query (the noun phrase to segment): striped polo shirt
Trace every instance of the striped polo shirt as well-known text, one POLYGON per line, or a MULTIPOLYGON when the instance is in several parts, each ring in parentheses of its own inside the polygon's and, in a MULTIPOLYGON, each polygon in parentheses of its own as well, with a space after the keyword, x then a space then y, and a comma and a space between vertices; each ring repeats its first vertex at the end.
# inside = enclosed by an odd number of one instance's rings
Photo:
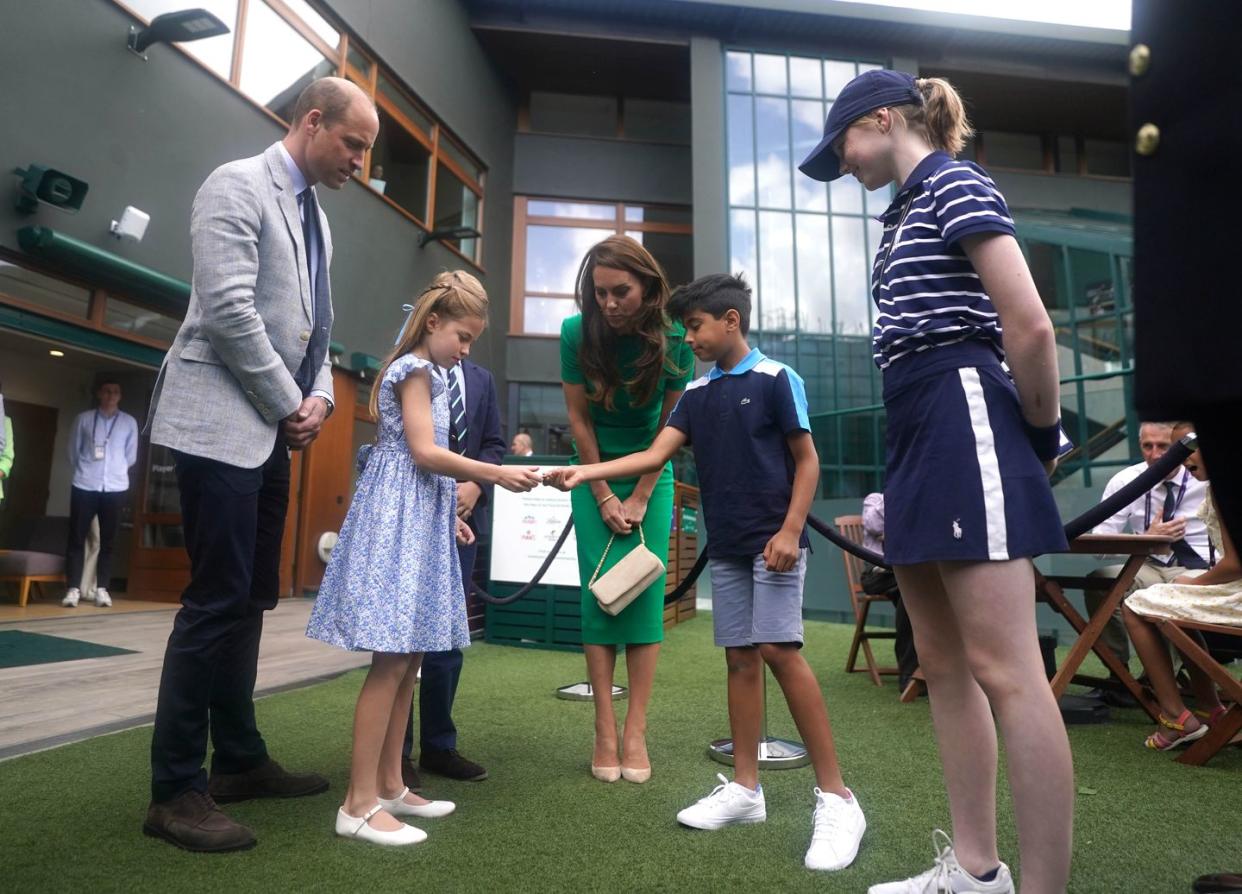
POLYGON ((933 152, 916 167, 881 218, 883 234, 873 266, 871 291, 878 310, 873 331, 873 356, 881 371, 902 358, 934 348, 974 341, 992 349, 999 361, 1004 359, 999 316, 959 242, 966 235, 990 232, 1014 235, 1014 225, 1003 197, 983 169, 969 161, 959 161, 942 152, 933 152))

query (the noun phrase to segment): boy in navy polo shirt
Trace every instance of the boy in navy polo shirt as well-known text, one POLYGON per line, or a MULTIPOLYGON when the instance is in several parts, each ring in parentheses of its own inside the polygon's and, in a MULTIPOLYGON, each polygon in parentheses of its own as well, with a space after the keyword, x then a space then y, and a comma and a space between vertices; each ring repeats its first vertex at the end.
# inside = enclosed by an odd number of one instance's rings
POLYGON ((758 748, 762 723, 763 662, 772 669, 810 755, 817 779, 812 841, 803 862, 810 869, 841 870, 853 861, 867 823, 855 799, 842 780, 826 709, 816 678, 800 651, 803 638, 801 610, 808 541, 804 524, 818 482, 819 462, 811 436, 803 381, 792 369, 749 347, 746 338, 751 310, 750 289, 741 277, 721 274, 702 277, 674 292, 668 312, 686 325, 686 341, 698 359, 716 364, 708 374, 689 384, 662 431, 648 450, 605 463, 565 467, 544 480, 565 490, 590 481, 633 477, 661 468, 683 445, 692 445, 699 477, 711 564, 715 642, 724 648, 728 673, 728 703, 735 758, 735 781, 725 779, 707 796, 677 814, 682 825, 711 830, 738 823, 754 823, 766 820, 764 793, 758 783, 758 748))

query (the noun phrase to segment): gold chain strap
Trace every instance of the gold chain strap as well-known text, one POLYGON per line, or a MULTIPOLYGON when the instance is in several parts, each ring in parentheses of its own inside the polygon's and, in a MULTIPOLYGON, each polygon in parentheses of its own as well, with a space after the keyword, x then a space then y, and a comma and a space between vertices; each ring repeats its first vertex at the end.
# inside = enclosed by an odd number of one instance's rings
MULTIPOLYGON (((593 586, 598 578, 603 565, 616 538, 617 534, 613 532, 603 554, 587 587, 593 586)), ((642 525, 638 523, 637 527, 642 545, 645 547, 645 536, 643 530, 642 525)))

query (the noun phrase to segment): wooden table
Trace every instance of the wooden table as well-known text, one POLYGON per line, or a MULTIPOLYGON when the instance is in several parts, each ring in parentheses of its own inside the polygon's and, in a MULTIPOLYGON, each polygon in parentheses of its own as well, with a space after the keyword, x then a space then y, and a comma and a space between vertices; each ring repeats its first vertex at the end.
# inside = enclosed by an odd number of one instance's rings
POLYGON ((1148 696, 1113 650, 1100 640, 1101 633, 1130 588, 1143 564, 1149 556, 1173 541, 1171 537, 1156 535, 1104 535, 1086 534, 1069 543, 1069 554, 1110 555, 1128 555, 1121 574, 1108 585, 1108 594, 1089 620, 1083 618, 1064 595, 1064 588, 1099 589, 1102 579, 1053 575, 1045 576, 1036 571, 1038 598, 1048 603, 1068 621, 1079 634, 1051 683, 1054 695, 1059 700, 1071 682, 1090 684, 1101 682, 1094 678, 1075 676, 1088 652, 1093 651, 1154 721, 1158 716, 1159 708, 1148 696))

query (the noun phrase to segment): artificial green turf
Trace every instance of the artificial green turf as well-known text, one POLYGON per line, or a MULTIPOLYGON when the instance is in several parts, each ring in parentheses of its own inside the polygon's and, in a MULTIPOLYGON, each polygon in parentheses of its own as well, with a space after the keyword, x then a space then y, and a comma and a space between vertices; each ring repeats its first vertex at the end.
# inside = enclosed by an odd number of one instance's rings
MULTIPOLYGON (((455 713, 463 752, 489 767, 491 778, 483 783, 453 783, 433 777, 427 794, 459 802, 456 815, 420 823, 432 836, 422 846, 389 850, 333 837, 333 815, 346 782, 351 717, 362 672, 258 702, 258 717, 272 754, 290 768, 322 771, 332 779, 331 793, 303 800, 233 804, 229 812, 258 831, 258 848, 232 855, 190 855, 139 834, 147 800, 149 728, 138 729, 0 763, 0 887, 13 892, 58 891, 352 891, 864 891, 870 883, 908 875, 931 864, 930 830, 949 823, 925 699, 903 706, 891 681, 876 689, 864 674, 842 674, 849 627, 808 622, 806 655, 823 681, 847 782, 859 797, 870 824, 855 865, 835 875, 810 873, 800 863, 810 834, 811 768, 764 774, 769 821, 710 833, 680 829, 675 812, 709 790, 720 767, 704 755, 708 741, 727 735, 723 659, 712 645, 709 615, 670 630, 661 658, 650 716, 649 746, 655 774, 648 785, 602 784, 588 776, 592 731, 590 704, 555 700, 554 689, 585 677, 581 655, 478 645, 468 650, 455 713)), ((1242 868, 1242 826, 1238 821, 1242 749, 1229 749, 1204 768, 1186 767, 1141 746, 1152 725, 1137 711, 1115 711, 1112 724, 1071 728, 1078 787, 1073 892, 1181 892, 1198 873, 1242 868)), ((1018 862, 1012 816, 1002 784, 1000 844, 1003 859, 1018 862)), ((793 726, 773 683, 770 733, 792 737, 793 726)))

